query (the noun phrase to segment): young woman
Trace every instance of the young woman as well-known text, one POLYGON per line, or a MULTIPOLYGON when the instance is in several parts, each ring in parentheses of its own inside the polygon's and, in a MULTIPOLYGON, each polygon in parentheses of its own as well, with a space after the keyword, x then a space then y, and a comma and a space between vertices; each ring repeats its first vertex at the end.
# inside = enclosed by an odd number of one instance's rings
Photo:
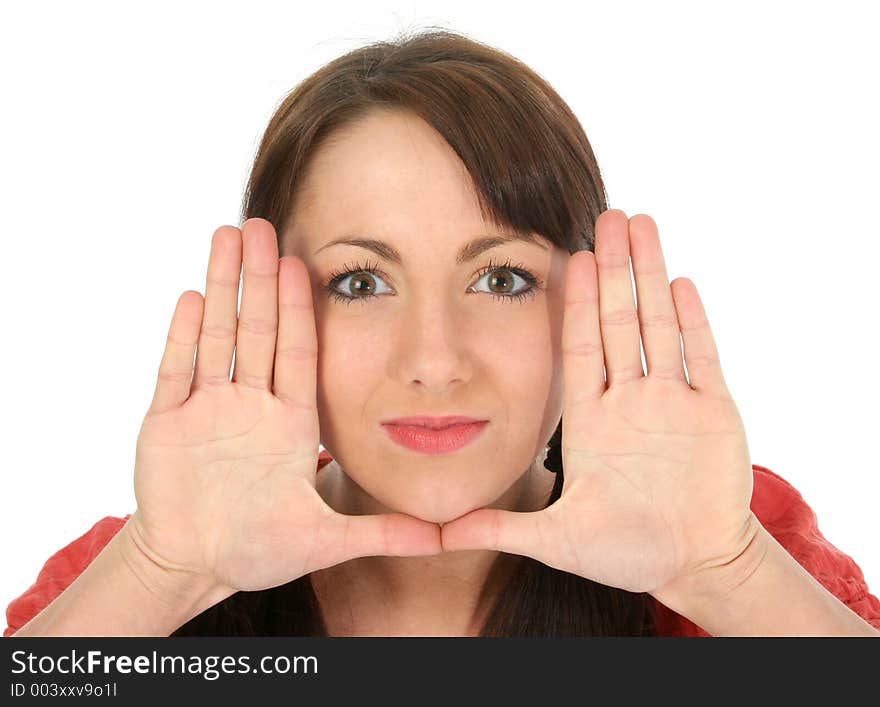
POLYGON ((138 507, 130 516, 106 518, 48 562, 33 588, 9 606, 7 635, 332 635, 336 636, 807 635, 880 635, 880 601, 869 593, 856 562, 821 538, 811 511, 790 483, 750 461, 744 427, 723 377, 711 330, 693 282, 682 277, 669 284, 656 225, 650 217, 611 210, 588 139, 568 106, 542 78, 509 55, 450 32, 436 31, 358 49, 321 68, 286 97, 268 125, 250 176, 240 227, 223 226, 213 234, 205 294, 184 292, 174 313, 154 395, 138 438, 134 483, 138 507))

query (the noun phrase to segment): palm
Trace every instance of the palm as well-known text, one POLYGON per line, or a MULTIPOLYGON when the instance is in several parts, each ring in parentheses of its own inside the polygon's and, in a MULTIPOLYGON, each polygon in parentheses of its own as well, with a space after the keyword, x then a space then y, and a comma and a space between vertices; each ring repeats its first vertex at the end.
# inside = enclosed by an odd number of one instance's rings
POLYGON ((205 563, 223 583, 244 583, 271 587, 287 580, 290 571, 303 568, 286 566, 278 573, 276 557, 289 551, 290 537, 308 538, 304 530, 315 525, 326 508, 314 488, 317 458, 318 415, 286 404, 267 391, 232 383, 197 389, 181 407, 145 417, 138 443, 135 491, 144 526, 155 536, 156 545, 165 548, 170 560, 194 556, 198 549, 206 554, 205 563), (203 530, 198 536, 195 529, 210 529, 207 538, 203 530), (162 474, 150 472, 162 468, 162 474))
POLYGON ((544 548, 541 554, 555 565, 600 582, 640 592, 658 587, 692 568, 683 565, 708 538, 718 539, 718 552, 729 546, 730 537, 740 533, 751 494, 751 474, 726 473, 748 455, 742 422, 733 400, 704 395, 679 382, 648 377, 610 388, 598 399, 567 409, 563 417, 563 451, 565 482, 554 520, 563 524, 572 540, 564 555, 553 558, 553 547, 544 548), (575 440, 569 448, 565 441, 575 440))

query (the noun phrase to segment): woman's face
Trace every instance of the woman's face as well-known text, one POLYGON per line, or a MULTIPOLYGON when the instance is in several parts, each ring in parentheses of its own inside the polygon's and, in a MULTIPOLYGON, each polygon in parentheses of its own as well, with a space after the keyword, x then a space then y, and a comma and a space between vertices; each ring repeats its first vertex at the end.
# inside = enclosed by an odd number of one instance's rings
POLYGON ((382 506, 364 511, 393 510, 443 524, 479 507, 491 506, 540 460, 562 412, 561 332, 567 251, 536 235, 536 244, 515 239, 458 262, 458 253, 476 239, 504 234, 483 221, 469 175, 457 155, 434 129, 414 114, 378 110, 356 124, 338 132, 318 150, 308 168, 282 243, 282 255, 295 254, 307 264, 312 284, 318 343, 317 399, 322 443, 350 479, 382 506), (392 442, 381 422, 393 417, 463 415, 489 421, 479 438, 449 454, 426 455, 392 442), (374 239, 388 245, 382 255, 360 246, 330 243, 345 238, 374 239), (534 275, 540 286, 527 293, 530 285, 522 270, 534 275), (399 254, 400 264, 387 256, 389 251, 399 254))

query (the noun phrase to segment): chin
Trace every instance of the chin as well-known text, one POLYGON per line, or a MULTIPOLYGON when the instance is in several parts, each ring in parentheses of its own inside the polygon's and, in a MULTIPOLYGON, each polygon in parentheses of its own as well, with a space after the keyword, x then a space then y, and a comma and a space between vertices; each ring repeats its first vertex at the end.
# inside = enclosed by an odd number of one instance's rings
POLYGON ((419 519, 427 522, 436 523, 442 525, 452 521, 474 510, 474 508, 469 508, 465 510, 439 511, 429 511, 421 513, 402 511, 419 519))
POLYGON ((490 501, 484 502, 475 498, 465 499, 459 496, 438 497, 421 499, 415 499, 411 497, 400 499, 393 499, 400 502, 389 505, 394 511, 407 514, 424 521, 441 524, 450 522, 475 510, 489 505, 490 501))

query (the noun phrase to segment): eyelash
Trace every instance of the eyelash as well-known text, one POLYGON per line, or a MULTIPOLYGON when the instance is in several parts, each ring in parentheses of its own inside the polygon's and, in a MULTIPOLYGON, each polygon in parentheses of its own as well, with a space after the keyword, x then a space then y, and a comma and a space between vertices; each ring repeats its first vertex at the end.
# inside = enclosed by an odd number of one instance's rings
MULTIPOLYGON (((504 263, 499 263, 490 258, 489 263, 478 271, 478 280, 486 274, 498 270, 506 269, 521 277, 527 283, 527 287, 517 293, 505 295, 490 293, 496 300, 514 300, 520 302, 536 295, 539 290, 543 289, 543 282, 521 264, 512 264, 509 259, 504 263)), ((380 295, 370 294, 363 296, 351 296, 343 294, 334 287, 349 275, 364 273, 377 274, 384 279, 388 277, 378 268, 378 263, 372 265, 368 262, 363 266, 356 262, 351 265, 346 263, 343 269, 332 273, 324 287, 329 296, 348 305, 355 300, 365 301, 380 295)))

